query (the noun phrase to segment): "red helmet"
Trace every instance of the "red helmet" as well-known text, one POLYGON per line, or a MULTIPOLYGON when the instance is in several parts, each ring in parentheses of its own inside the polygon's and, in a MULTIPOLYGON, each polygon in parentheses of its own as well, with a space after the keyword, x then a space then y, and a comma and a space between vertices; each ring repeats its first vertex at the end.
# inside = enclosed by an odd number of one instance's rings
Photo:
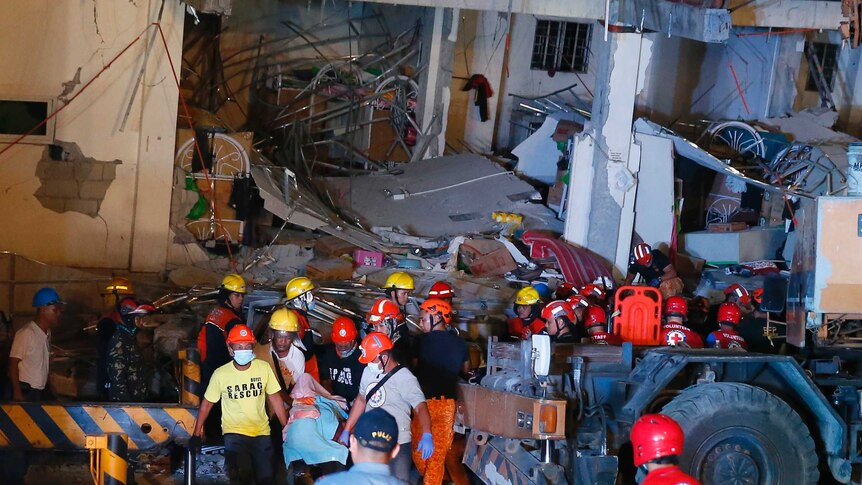
POLYGON ((738 301, 745 305, 750 303, 751 298, 750 294, 746 288, 741 285, 734 283, 727 287, 724 291, 725 296, 736 296, 738 301))
POLYGON ((446 324, 451 323, 453 314, 452 307, 448 302, 437 298, 426 299, 419 308, 431 314, 440 314, 446 324))
POLYGON ((644 243, 640 243, 635 246, 633 253, 633 257, 636 263, 645 266, 649 265, 652 261, 652 249, 649 245, 644 243))
POLYGON ((249 327, 243 324, 237 324, 229 331, 226 341, 227 344, 242 343, 255 343, 256 340, 252 331, 249 327))
POLYGON ((756 288, 752 293, 752 297, 755 302, 759 304, 762 302, 762 299, 764 291, 763 288, 756 288))
POLYGON ((584 296, 576 294, 567 298, 566 300, 572 307, 574 309, 578 308, 579 306, 585 308, 589 306, 589 303, 584 296))
POLYGON ((389 337, 382 333, 376 332, 372 332, 365 337, 360 345, 361 356, 358 359, 361 364, 368 364, 379 356, 383 352, 393 348, 393 344, 389 337))
POLYGON ((588 328, 599 325, 607 325, 607 317, 605 311, 600 307, 596 305, 590 305, 587 309, 587 314, 585 320, 585 327, 588 328))
POLYGON ((739 324, 741 319, 742 314, 741 310, 737 304, 729 302, 725 302, 720 305, 717 318, 718 323, 729 323, 735 326, 739 324))
POLYGON ((572 283, 566 282, 564 281, 558 285, 555 291, 555 295, 557 299, 565 299, 572 295, 576 293, 577 289, 572 283))
POLYGON ((451 298, 455 297, 453 288, 447 283, 443 281, 438 281, 433 284, 429 290, 428 294, 428 298, 451 298))
POLYGON ((333 343, 343 343, 356 341, 355 340, 358 334, 354 323, 350 318, 342 316, 336 319, 333 323, 331 333, 331 339, 333 343))
POLYGON ((601 300, 605 298, 605 293, 602 288, 594 284, 591 283, 586 285, 580 289, 579 294, 584 297, 594 296, 601 300))
POLYGON ((679 424, 670 417, 663 414, 648 414, 639 418, 632 427, 630 435, 634 454, 634 465, 638 467, 648 462, 666 456, 682 454, 684 438, 683 432, 679 424))
POLYGON ((366 320, 369 324, 376 325, 381 323, 385 320, 390 319, 397 320, 402 319, 401 311, 397 304, 396 304, 387 298, 378 298, 366 315, 366 320))
POLYGON ((576 318, 574 312, 573 307, 566 301, 557 300, 549 303, 542 309, 541 317, 547 321, 561 317, 566 317, 569 321, 574 322, 576 318))
POLYGON ((680 316, 684 318, 687 318, 688 305, 686 300, 680 296, 671 296, 666 300, 665 309, 665 316, 680 316))

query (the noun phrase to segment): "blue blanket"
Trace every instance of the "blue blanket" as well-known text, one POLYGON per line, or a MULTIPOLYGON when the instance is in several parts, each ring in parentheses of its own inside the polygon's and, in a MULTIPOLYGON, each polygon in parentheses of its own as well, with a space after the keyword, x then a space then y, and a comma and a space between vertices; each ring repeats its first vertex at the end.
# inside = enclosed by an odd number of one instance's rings
POLYGON ((289 425, 283 447, 284 460, 287 464, 300 459, 309 465, 335 461, 345 465, 348 453, 348 449, 333 440, 339 421, 347 418, 346 412, 342 410, 336 402, 318 395, 314 401, 320 412, 320 417, 316 419, 307 418, 299 419, 289 425))

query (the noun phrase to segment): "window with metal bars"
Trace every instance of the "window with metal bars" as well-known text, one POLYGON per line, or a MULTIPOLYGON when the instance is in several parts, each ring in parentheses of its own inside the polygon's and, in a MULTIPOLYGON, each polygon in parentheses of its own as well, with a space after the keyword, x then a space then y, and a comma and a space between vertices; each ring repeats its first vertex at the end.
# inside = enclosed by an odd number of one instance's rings
MULTIPOLYGON (((815 42, 810 42, 808 46, 816 55, 821 67, 824 79, 829 92, 833 92, 835 73, 837 70, 837 66, 839 46, 838 44, 815 42)), ((816 75, 809 66, 805 90, 808 91, 819 92, 814 78, 816 75)))
POLYGON ((561 72, 586 72, 588 63, 592 24, 581 23, 539 20, 536 27, 531 65, 532 70, 553 70, 561 72))

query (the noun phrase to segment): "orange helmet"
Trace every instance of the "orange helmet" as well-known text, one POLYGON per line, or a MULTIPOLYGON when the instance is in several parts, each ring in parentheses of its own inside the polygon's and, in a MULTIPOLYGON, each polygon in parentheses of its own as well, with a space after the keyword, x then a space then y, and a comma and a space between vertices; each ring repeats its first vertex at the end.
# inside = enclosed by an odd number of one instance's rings
POLYGON ((389 337, 382 333, 378 332, 372 332, 363 339, 360 345, 361 356, 358 358, 359 362, 366 365, 375 359, 383 352, 393 348, 393 344, 389 337))
POLYGON ((256 341, 252 330, 247 326, 243 324, 237 324, 232 328, 228 334, 226 341, 228 344, 241 343, 255 343, 256 341))
POLYGON ((594 284, 590 283, 581 288, 579 294, 584 297, 588 297, 593 296, 601 300, 605 298, 605 293, 603 289, 598 286, 594 284))
POLYGON ((333 323, 331 333, 331 339, 333 343, 343 343, 356 341, 355 340, 358 334, 354 322, 348 317, 340 316, 333 323))
POLYGON ((682 454, 684 438, 683 432, 678 423, 668 416, 663 414, 649 414, 643 416, 636 421, 631 430, 630 436, 634 454, 634 464, 637 468, 648 462, 666 456, 682 454))
POLYGON ((687 318, 688 305, 686 301, 683 297, 679 296, 671 296, 666 300, 665 307, 665 316, 680 316, 684 318, 687 318))
POLYGON ((742 313, 741 310, 737 304, 729 302, 726 302, 721 304, 718 311, 717 320, 719 324, 724 323, 729 323, 735 326, 740 323, 742 313))
POLYGON ((557 300, 548 303, 543 309, 541 313, 542 318, 548 321, 558 318, 563 317, 567 318, 570 322, 574 322, 576 319, 572 305, 565 301, 557 300))
POLYGON ((588 328, 599 325, 607 325, 607 317, 605 311, 600 307, 596 305, 590 305, 587 309, 587 313, 585 321, 585 327, 588 328))
POLYGON ((447 325, 452 321, 452 308, 450 304, 443 300, 435 298, 431 298, 426 300, 420 305, 420 309, 424 310, 431 314, 440 314, 447 325))
POLYGON ((433 284, 429 290, 428 294, 428 298, 451 298, 455 297, 453 288, 447 283, 443 281, 438 281, 433 284))
POLYGON ((652 261, 652 249, 649 245, 644 243, 639 243, 641 244, 636 245, 633 251, 633 258, 636 263, 640 265, 645 266, 649 265, 652 261))
POLYGON ((736 296, 738 301, 745 305, 750 304, 751 296, 748 290, 743 286, 739 284, 735 283, 727 287, 724 291, 725 296, 736 296))
POLYGON ((589 303, 586 298, 578 294, 576 294, 568 297, 566 300, 571 306, 574 309, 581 307, 585 308, 589 306, 589 303))
POLYGON ((388 319, 398 320, 402 318, 401 311, 397 304, 396 304, 387 298, 378 298, 366 315, 366 321, 370 324, 375 325, 379 324, 388 319))

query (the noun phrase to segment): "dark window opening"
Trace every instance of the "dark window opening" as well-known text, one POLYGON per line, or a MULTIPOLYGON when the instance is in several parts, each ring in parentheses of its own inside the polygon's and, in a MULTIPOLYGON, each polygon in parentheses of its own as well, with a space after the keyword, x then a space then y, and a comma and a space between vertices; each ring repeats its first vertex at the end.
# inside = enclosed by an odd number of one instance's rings
POLYGON ((586 72, 588 63, 592 24, 539 20, 536 27, 531 65, 532 70, 553 70, 561 72, 586 72))
MULTIPOLYGON (((837 68, 839 45, 835 44, 814 42, 810 42, 808 47, 816 55, 822 69, 823 77, 829 92, 833 92, 835 75, 837 68)), ((808 91, 819 92, 815 81, 816 74, 809 65, 809 70, 805 90, 808 91)))

